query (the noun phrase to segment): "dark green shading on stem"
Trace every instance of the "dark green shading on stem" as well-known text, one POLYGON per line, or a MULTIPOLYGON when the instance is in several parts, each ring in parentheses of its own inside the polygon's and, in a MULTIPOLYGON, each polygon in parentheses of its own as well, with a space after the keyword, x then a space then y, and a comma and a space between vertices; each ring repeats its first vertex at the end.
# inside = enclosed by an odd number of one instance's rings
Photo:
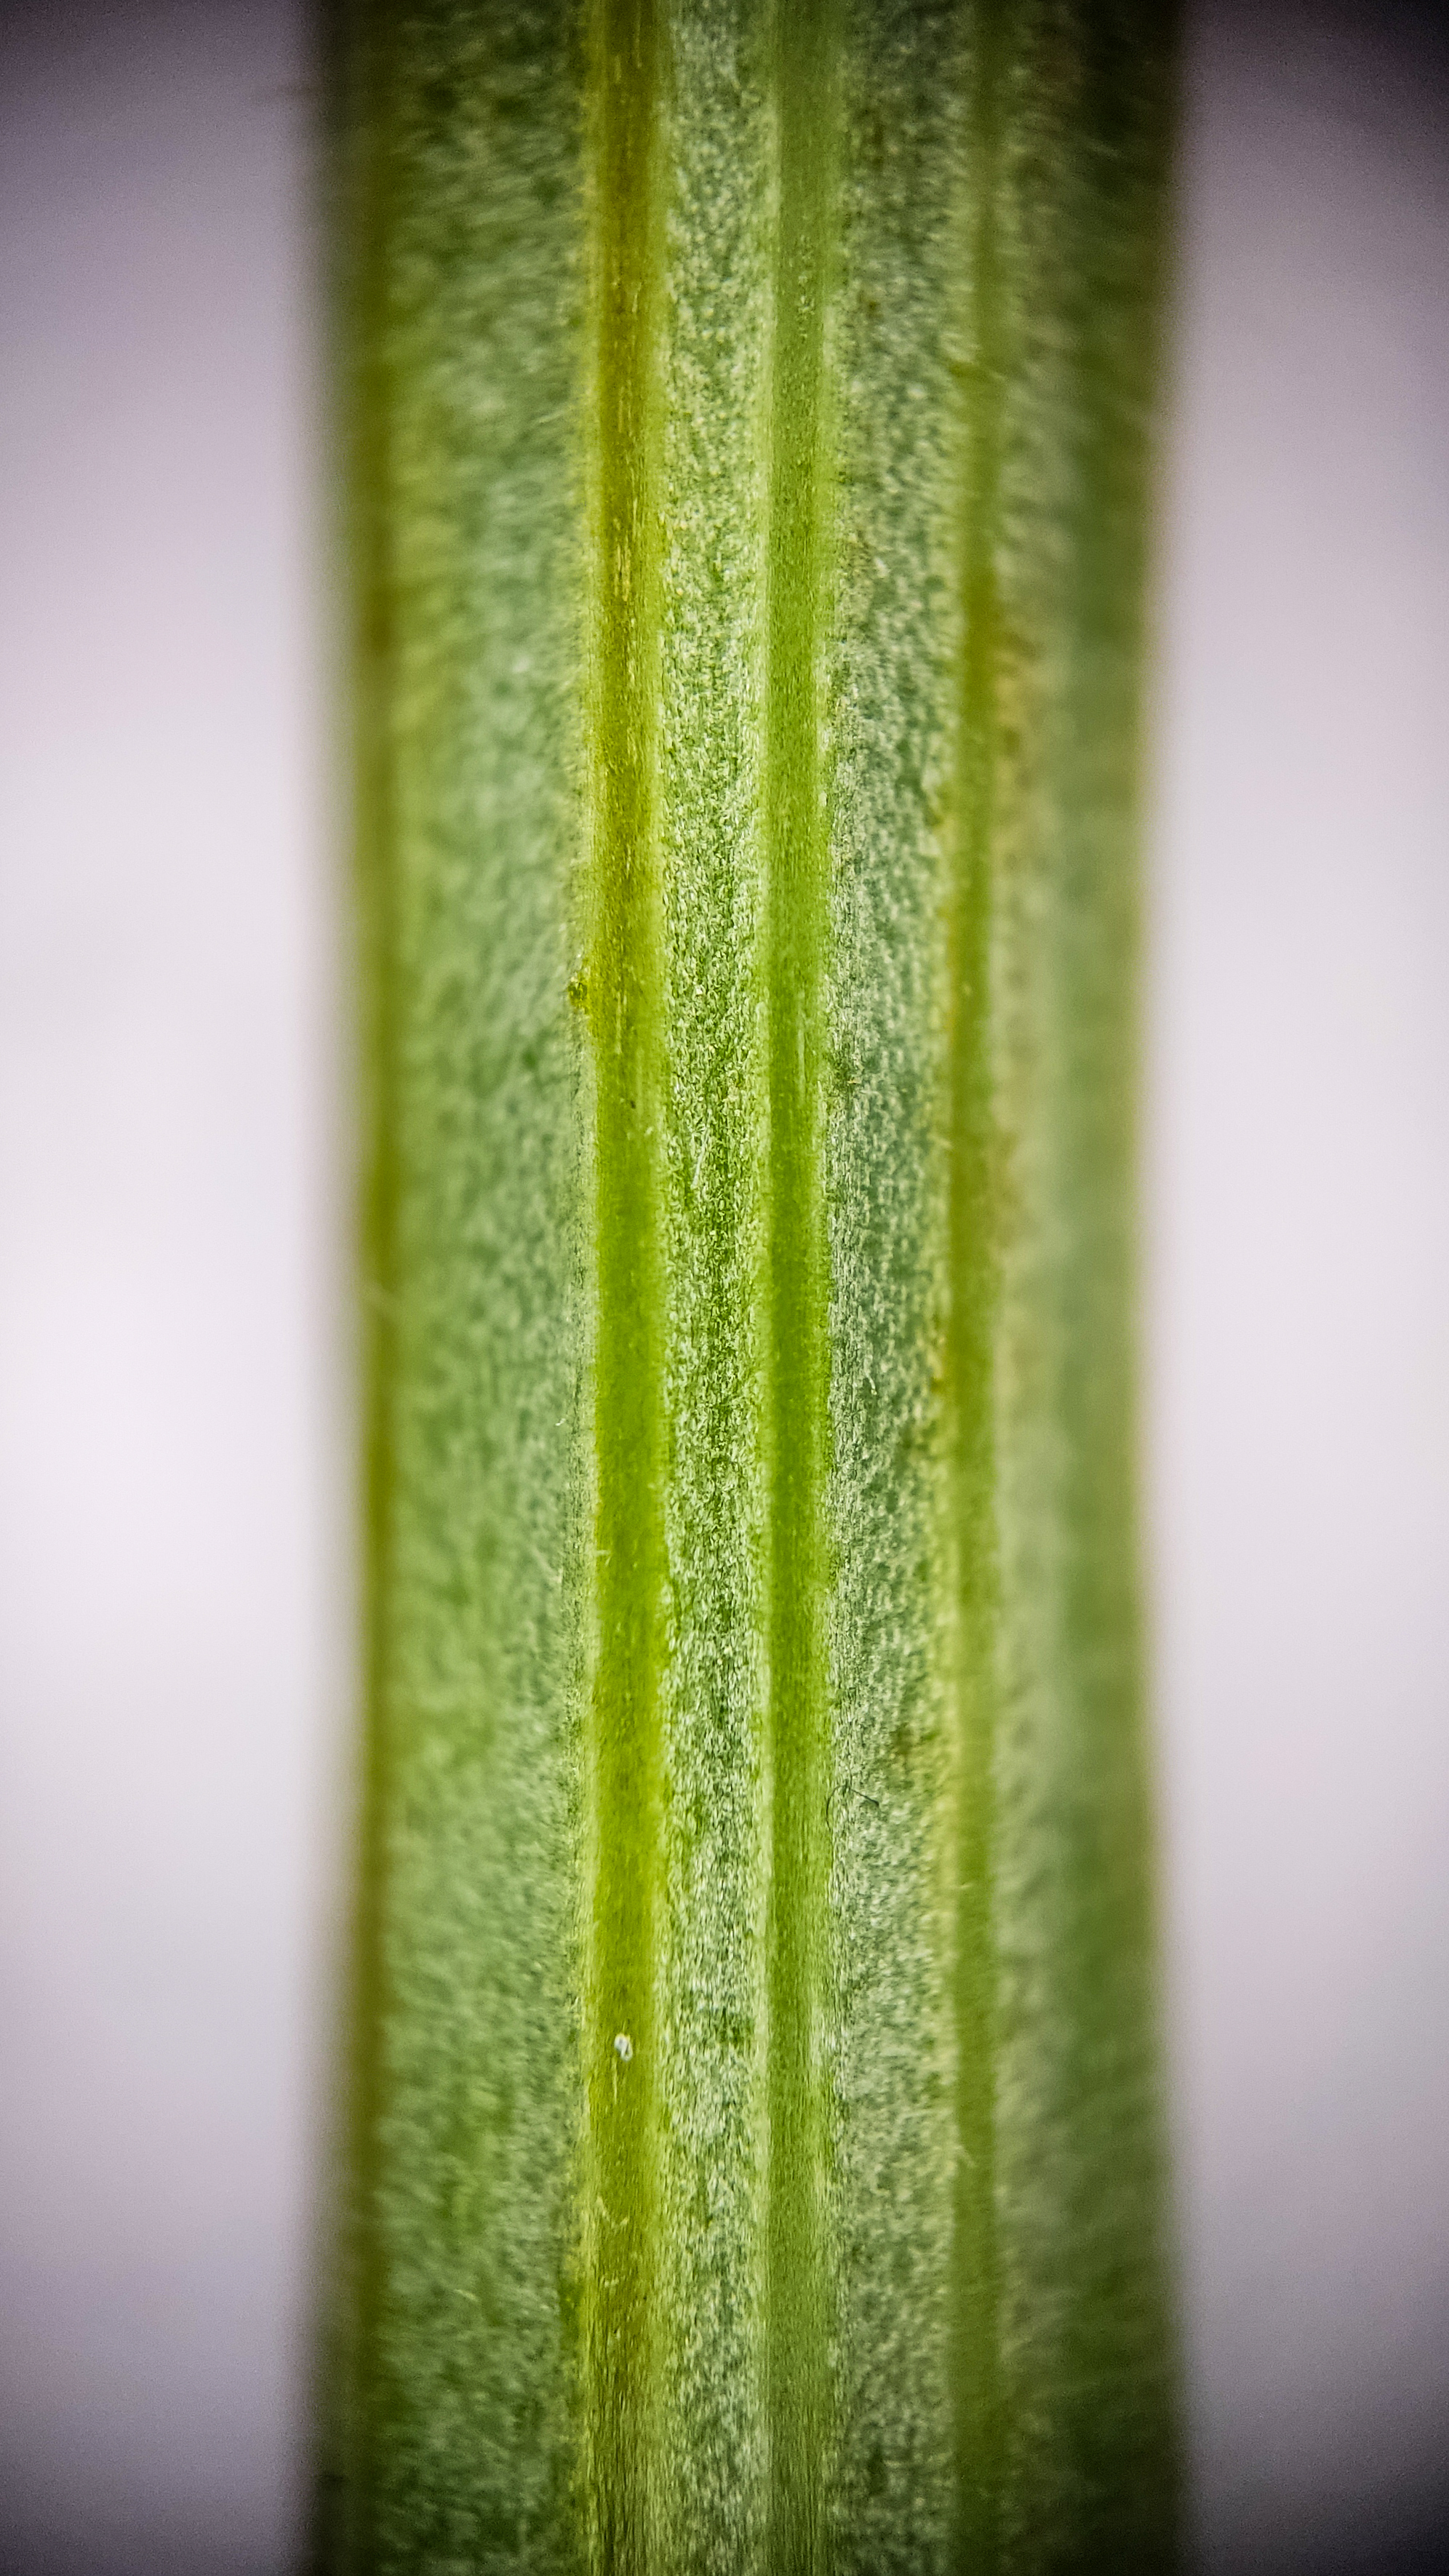
POLYGON ((370 1181, 363 1289, 368 1347, 367 1727, 353 2130, 329 2415, 324 2554, 352 2567, 570 2561, 577 2466, 572 2352, 583 1947, 577 1894, 585 1640, 577 1563, 585 1514, 584 1270, 579 1181, 580 1080, 567 874, 581 738, 574 415, 583 344, 576 182, 582 146, 576 39, 547 0, 508 12, 368 10, 347 20, 342 45, 352 511, 360 663, 358 817, 367 968, 361 1029, 370 1181))
POLYGON ((343 2248, 330 2345, 321 2558, 348 2570, 526 2569, 732 2576, 1160 2569, 1171 2558, 1176 2470, 1131 1463, 1137 737, 1169 64, 1164 16, 1146 0, 798 0, 362 0, 343 20, 338 72, 365 976, 368 1705, 343 2248))

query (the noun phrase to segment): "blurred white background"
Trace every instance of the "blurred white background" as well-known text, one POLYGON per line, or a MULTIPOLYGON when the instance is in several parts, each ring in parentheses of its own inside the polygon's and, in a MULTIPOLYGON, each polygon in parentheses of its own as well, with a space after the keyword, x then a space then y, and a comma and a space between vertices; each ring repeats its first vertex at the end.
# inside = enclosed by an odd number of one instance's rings
POLYGON ((6 2576, 231 2576, 286 2567, 295 2542, 332 1783, 347 1684, 344 1213, 336 959, 341 871, 327 840, 319 365, 306 19, 295 1, 80 0, 0 20, 0 1630, 0 2567, 6 2576))
MULTIPOLYGON (((325 2004, 349 1695, 347 1168, 340 861, 328 750, 326 545, 309 27, 299 0, 81 0, 0 18, 0 2171, 0 2569, 8 2576, 280 2576, 298 2545, 325 2004)), ((1148 1086, 1149 1471, 1196 2545, 1207 2568, 1388 2569, 1449 2563, 1449 485, 1449 68, 1430 14, 1200 1, 1189 22, 1171 429, 1164 474, 1148 1086)))
POLYGON ((1449 83, 1434 15, 1260 4, 1191 18, 1173 434, 1167 459, 1149 1076, 1150 1424, 1158 1691, 1168 1817, 1188 2334, 1199 2530, 1209 2562, 1272 2568, 1449 2566, 1449 83))

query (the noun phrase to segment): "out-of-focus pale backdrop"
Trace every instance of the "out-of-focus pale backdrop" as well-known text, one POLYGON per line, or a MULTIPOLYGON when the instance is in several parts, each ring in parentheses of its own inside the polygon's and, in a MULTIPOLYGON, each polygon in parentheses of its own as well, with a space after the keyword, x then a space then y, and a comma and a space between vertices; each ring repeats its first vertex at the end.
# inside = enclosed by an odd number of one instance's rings
POLYGON ((336 855, 328 840, 318 329, 306 19, 296 0, 64 0, 0 15, 0 1945, 0 2568, 6 2576, 255 2576, 289 2566, 297 2522, 324 1943, 346 1673, 346 1325, 336 855))
MULTIPOLYGON (((346 1818, 351 1625, 344 872, 328 713, 329 616, 309 24, 299 0, 80 0, 0 12, 0 2222, 0 2568, 6 2576, 281 2576, 298 2548, 328 1999, 346 1818)), ((1172 409, 1163 485, 1147 1099, 1148 1460, 1196 2549, 1208 2569, 1387 2570, 1449 2563, 1449 318, 1449 79, 1431 13, 1201 1, 1189 19, 1172 409)))
POLYGON ((1449 2568, 1449 86, 1439 13, 1246 4, 1191 19, 1175 394, 1167 469, 1148 1073, 1151 1495, 1197 2525, 1208 2563, 1277 2570, 1449 2568))

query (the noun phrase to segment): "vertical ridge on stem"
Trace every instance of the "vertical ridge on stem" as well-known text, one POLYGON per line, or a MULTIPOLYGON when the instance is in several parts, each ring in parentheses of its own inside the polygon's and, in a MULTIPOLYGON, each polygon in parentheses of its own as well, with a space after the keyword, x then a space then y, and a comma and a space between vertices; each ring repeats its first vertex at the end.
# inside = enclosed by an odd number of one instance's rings
POLYGON ((769 319, 771 282, 769 32, 762 0, 668 0, 670 87, 663 392, 660 828, 667 1054, 665 1198, 668 1628, 663 1680, 666 1890, 660 1939, 661 2075, 670 2111, 660 2136, 662 2366, 669 2391, 661 2466, 662 2558, 676 2576, 740 2576, 759 2567, 765 2506, 764 2292, 767 2074, 765 1744, 768 1480, 765 1368, 769 1112, 763 775, 769 319))
POLYGON ((593 1043, 596 1300, 594 1367, 594 1666, 588 1713, 589 1864, 585 2049, 587 2152, 585 2379, 588 2519, 597 2566, 611 2576, 633 2576, 653 2564, 656 2425, 658 2021, 656 1945, 661 1909, 661 1676, 664 1636, 664 1328, 661 1255, 662 995, 658 830, 659 558, 658 372, 662 39, 656 0, 597 0, 592 46, 594 349, 591 734, 587 772, 593 919, 587 1002, 593 1043))
POLYGON ((828 2009, 828 1718, 824 1618, 827 1571, 823 1519, 828 1430, 828 1283, 822 1183, 822 990, 829 842, 821 745, 820 663, 826 614, 824 406, 825 336, 837 75, 832 0, 779 0, 773 60, 778 162, 769 456, 765 761, 769 1058, 768 1375, 770 1491, 767 1759, 769 1785, 767 2359, 769 2441, 768 2565, 783 2576, 813 2576, 825 2563, 824 2471, 828 2413, 824 2026, 828 2009))

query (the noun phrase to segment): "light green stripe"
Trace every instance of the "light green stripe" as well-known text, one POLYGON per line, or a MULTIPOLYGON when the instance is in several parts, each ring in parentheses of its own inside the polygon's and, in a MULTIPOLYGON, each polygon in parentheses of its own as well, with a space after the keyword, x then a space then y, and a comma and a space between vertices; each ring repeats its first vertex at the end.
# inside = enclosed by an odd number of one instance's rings
POLYGON ((664 410, 660 811, 664 877, 668 1087, 665 1201, 670 1621, 662 1683, 667 1787, 667 1896, 661 1943, 663 2081, 670 2107, 661 2150, 664 2556, 672 2571, 734 2571, 762 2564, 766 2462, 764 2366, 765 2012, 766 1216, 769 1126, 762 803, 766 459, 770 300, 768 44, 758 0, 676 0, 670 12, 670 172, 664 410))
POLYGON ((594 1361, 596 1647, 590 1706, 590 1945, 585 2037, 588 2133, 585 2373, 590 2561, 609 2576, 633 2576, 656 2562, 659 2044, 656 1947, 661 1923, 661 1671, 664 1659, 662 1146, 661 977, 657 820, 659 651, 658 396, 660 34, 653 0, 600 0, 590 59, 596 356, 591 452, 596 472, 591 659, 593 717, 587 787, 595 920, 586 978, 595 1085, 594 1173, 597 1304, 594 1361))
POLYGON ((825 2453, 828 2408, 826 2250, 828 1867, 829 1722, 826 1697, 824 1500, 829 1375, 822 1155, 822 976, 828 852, 820 746, 822 631, 825 619, 823 349, 833 191, 837 65, 831 0, 804 0, 779 12, 774 59, 778 207, 771 365, 765 736, 765 821, 768 875, 770 1584, 767 1752, 769 1786, 767 2395, 769 2422, 768 2565, 782 2576, 810 2576, 825 2563, 825 2453))

